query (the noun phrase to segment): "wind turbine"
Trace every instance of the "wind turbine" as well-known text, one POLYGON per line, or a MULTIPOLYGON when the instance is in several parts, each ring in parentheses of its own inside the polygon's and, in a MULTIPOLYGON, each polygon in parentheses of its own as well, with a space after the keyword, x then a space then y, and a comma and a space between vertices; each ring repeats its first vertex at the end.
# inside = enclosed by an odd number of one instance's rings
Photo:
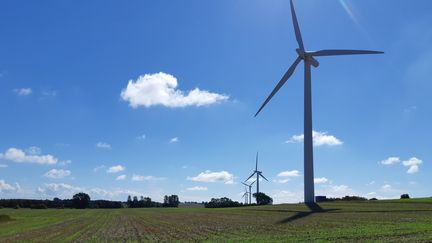
POLYGON ((266 178, 262 175, 262 171, 258 171, 258 153, 257 151, 256 158, 256 167, 252 174, 245 180, 245 182, 249 180, 251 178, 256 174, 257 189, 257 193, 259 193, 259 178, 260 176, 264 179, 268 181, 267 178, 266 178))
POLYGON ((245 186, 245 191, 242 197, 243 198, 245 198, 245 204, 249 203, 248 202, 248 192, 246 187, 245 186))
POLYGON ((332 49, 328 50, 312 51, 306 51, 302 39, 300 29, 292 0, 290 0, 290 4, 293 24, 296 38, 299 48, 296 49, 298 56, 297 58, 287 71, 259 109, 255 116, 256 117, 266 105, 292 75, 298 65, 302 60, 304 63, 304 187, 304 197, 305 203, 315 203, 314 188, 313 157, 312 117, 312 108, 311 85, 311 66, 318 67, 319 63, 314 57, 346 55, 371 54, 380 54, 385 53, 380 51, 358 50, 336 50, 332 49))
POLYGON ((241 183, 244 185, 248 187, 249 187, 249 204, 251 204, 251 194, 252 196, 251 190, 252 186, 255 182, 254 180, 251 184, 247 184, 243 182, 241 183))

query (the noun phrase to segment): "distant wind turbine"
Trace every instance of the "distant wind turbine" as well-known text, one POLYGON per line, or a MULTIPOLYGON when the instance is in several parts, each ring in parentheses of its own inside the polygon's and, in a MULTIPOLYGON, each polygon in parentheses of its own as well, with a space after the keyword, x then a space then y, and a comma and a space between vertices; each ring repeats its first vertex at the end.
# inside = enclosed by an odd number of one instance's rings
POLYGON ((255 118, 272 98, 292 75, 298 65, 302 60, 304 63, 304 187, 304 197, 305 203, 315 203, 314 188, 313 157, 312 119, 312 108, 311 85, 311 66, 318 67, 320 63, 313 57, 347 55, 370 54, 380 54, 385 53, 380 51, 356 50, 331 50, 309 51, 305 51, 300 29, 292 0, 290 2, 292 17, 296 38, 299 48, 296 49, 298 56, 297 58, 276 86, 264 102, 255 115, 255 118))
POLYGON ((252 202, 251 197, 252 193, 251 192, 252 186, 255 182, 256 180, 251 183, 252 184, 247 184, 243 182, 241 183, 249 188, 249 193, 248 191, 249 195, 249 204, 253 203, 252 202))
POLYGON ((259 177, 261 177, 267 181, 268 181, 267 178, 266 178, 262 175, 262 171, 258 171, 258 153, 257 151, 256 158, 256 167, 252 174, 245 180, 245 182, 249 180, 251 178, 256 174, 257 189, 257 193, 259 193, 259 177))
POLYGON ((243 195, 242 194, 242 198, 245 198, 245 204, 248 204, 248 194, 249 194, 245 185, 245 191, 243 195))

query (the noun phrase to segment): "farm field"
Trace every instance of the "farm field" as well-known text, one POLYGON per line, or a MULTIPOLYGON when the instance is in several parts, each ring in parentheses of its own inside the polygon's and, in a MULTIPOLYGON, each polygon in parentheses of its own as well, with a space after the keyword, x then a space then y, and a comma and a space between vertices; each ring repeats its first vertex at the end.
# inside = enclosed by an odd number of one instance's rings
POLYGON ((8 215, 11 219, 6 216, 0 216, 0 242, 66 242, 77 241, 94 242, 187 241, 261 242, 312 241, 351 241, 432 242, 432 199, 410 199, 408 200, 372 201, 362 202, 334 202, 320 203, 321 211, 312 211, 304 204, 294 204, 218 209, 194 208, 160 208, 138 209, 48 209, 42 210, 20 209, 0 209, 0 215, 8 215))

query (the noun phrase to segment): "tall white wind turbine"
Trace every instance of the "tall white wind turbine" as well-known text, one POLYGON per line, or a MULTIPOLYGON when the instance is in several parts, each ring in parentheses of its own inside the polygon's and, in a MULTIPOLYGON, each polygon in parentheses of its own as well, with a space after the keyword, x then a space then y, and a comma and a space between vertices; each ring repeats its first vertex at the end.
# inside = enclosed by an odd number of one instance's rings
MULTIPOLYGON (((256 175, 257 191, 258 194, 259 192, 259 182, 260 178, 258 177, 261 177, 267 181, 269 180, 262 175, 262 171, 259 171, 258 168, 258 153, 257 151, 256 158, 256 167, 252 174, 244 181, 246 182, 255 175, 256 175)), ((252 182, 251 186, 253 184, 252 182)))
POLYGON ((313 155, 312 121, 312 108, 311 85, 311 66, 318 67, 319 63, 314 57, 327 56, 349 55, 368 54, 382 54, 383 52, 379 51, 357 50, 334 50, 334 49, 315 51, 306 51, 302 39, 300 29, 292 0, 290 0, 292 19, 294 27, 296 39, 299 47, 296 50, 298 57, 291 66, 261 106, 255 116, 256 117, 272 98, 292 75, 298 65, 302 60, 304 63, 304 199, 305 203, 315 203, 314 188, 313 155))

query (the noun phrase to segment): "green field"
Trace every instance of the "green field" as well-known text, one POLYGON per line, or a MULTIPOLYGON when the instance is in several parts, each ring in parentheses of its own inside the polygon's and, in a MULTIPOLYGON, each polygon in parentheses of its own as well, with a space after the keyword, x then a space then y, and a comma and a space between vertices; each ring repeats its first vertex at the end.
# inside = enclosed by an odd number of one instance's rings
POLYGON ((399 242, 403 241, 420 242, 432 242, 432 199, 410 199, 405 200, 354 202, 332 202, 319 204, 323 211, 312 211, 304 205, 296 204, 220 209, 190 208, 115 209, 50 209, 42 210, 20 209, 0 209, 0 215, 7 215, 11 218, 0 216, 0 242, 6 242, 19 241, 23 242, 40 241, 46 242, 69 241, 101 242, 180 241, 268 242, 307 241, 344 241, 348 242, 359 241, 384 241, 399 242))

